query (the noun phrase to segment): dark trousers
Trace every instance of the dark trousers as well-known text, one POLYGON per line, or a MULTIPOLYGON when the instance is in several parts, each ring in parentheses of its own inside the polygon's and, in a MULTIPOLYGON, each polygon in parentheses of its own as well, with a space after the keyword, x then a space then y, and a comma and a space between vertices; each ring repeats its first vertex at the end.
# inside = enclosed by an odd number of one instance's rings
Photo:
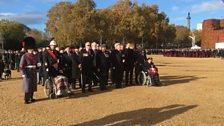
POLYGON ((106 89, 106 85, 108 85, 108 75, 102 75, 104 74, 100 75, 100 89, 102 90, 106 89))
POLYGON ((142 67, 136 65, 135 68, 135 83, 138 84, 139 84, 138 79, 138 77, 141 71, 143 70, 142 67))
POLYGON ((122 68, 115 68, 115 82, 116 88, 121 88, 121 85, 123 77, 123 72, 122 68))
MULTIPOLYGON (((77 88, 76 87, 76 80, 78 79, 74 78, 70 78, 69 77, 68 82, 72 88, 73 89, 77 88)), ((79 80, 79 82, 80 82, 80 81, 79 80)))
POLYGON ((94 87, 95 86, 97 86, 99 81, 97 77, 99 75, 95 74, 97 73, 95 72, 92 77, 94 87))
POLYGON ((125 72, 125 82, 126 86, 131 85, 132 85, 133 79, 133 68, 128 68, 125 72))
POLYGON ((115 84, 115 77, 116 79, 115 75, 116 75, 115 69, 111 69, 111 80, 112 84, 115 84))
POLYGON ((46 80, 50 77, 49 76, 47 72, 48 71, 44 71, 43 76, 43 80, 42 85, 44 85, 46 80))
POLYGON ((84 75, 83 73, 82 77, 81 82, 82 80, 81 85, 83 94, 85 92, 86 84, 88 84, 88 90, 92 90, 92 76, 90 75, 84 75))
POLYGON ((25 93, 24 100, 27 102, 33 99, 33 96, 34 92, 28 92, 30 93, 25 93))
POLYGON ((19 67, 19 63, 17 61, 15 64, 15 68, 17 71, 18 72, 19 67))

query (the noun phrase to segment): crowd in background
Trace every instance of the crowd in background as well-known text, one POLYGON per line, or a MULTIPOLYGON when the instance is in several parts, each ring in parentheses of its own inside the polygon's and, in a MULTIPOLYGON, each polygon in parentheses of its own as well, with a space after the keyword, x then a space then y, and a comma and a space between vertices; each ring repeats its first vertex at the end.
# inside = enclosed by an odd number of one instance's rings
POLYGON ((194 58, 192 57, 199 58, 224 58, 224 49, 148 49, 146 54, 163 55, 167 57, 190 57, 194 58))

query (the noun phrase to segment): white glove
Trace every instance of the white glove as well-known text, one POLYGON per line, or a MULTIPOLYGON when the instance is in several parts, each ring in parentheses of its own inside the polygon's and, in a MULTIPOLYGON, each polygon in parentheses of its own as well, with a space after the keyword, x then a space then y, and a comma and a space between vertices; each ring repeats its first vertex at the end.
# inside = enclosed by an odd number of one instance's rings
POLYGON ((21 76, 24 78, 27 76, 23 75, 21 76))
POLYGON ((37 66, 40 67, 41 67, 41 63, 37 63, 37 66))

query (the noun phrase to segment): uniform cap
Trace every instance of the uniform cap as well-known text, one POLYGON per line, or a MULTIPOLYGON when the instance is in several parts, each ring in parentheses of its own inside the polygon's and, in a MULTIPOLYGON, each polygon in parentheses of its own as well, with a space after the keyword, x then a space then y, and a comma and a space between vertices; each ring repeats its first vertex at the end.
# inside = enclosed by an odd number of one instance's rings
POLYGON ((32 37, 28 37, 24 38, 24 40, 22 42, 22 46, 26 49, 34 49, 35 47, 35 43, 36 43, 34 38, 32 37))
POLYGON ((57 45, 56 41, 52 40, 49 45, 52 46, 56 46, 57 45))

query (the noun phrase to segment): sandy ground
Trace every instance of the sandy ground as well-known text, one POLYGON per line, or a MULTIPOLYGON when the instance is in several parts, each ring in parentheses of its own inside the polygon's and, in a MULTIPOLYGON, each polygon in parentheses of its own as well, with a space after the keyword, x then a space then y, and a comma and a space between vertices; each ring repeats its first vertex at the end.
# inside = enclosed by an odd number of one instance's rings
POLYGON ((167 86, 160 87, 134 86, 120 89, 115 89, 111 86, 109 91, 103 92, 96 88, 93 93, 82 94, 79 90, 74 90, 75 96, 67 97, 50 100, 44 96, 43 87, 39 85, 38 90, 35 94, 36 102, 26 105, 23 104, 23 94, 21 91, 21 86, 22 80, 17 72, 13 71, 13 78, 6 81, 4 80, 0 82, 0 125, 7 126, 19 126, 46 125, 69 126, 73 125, 84 126, 118 125, 123 126, 130 126, 135 125, 139 126, 143 125, 147 126, 151 125, 168 126, 172 126, 176 125, 181 126, 204 126, 209 125, 220 126, 224 126, 224 60, 211 58, 207 59, 181 58, 169 58, 161 56, 153 56, 155 62, 158 66, 161 77, 161 82, 167 84, 167 86))

